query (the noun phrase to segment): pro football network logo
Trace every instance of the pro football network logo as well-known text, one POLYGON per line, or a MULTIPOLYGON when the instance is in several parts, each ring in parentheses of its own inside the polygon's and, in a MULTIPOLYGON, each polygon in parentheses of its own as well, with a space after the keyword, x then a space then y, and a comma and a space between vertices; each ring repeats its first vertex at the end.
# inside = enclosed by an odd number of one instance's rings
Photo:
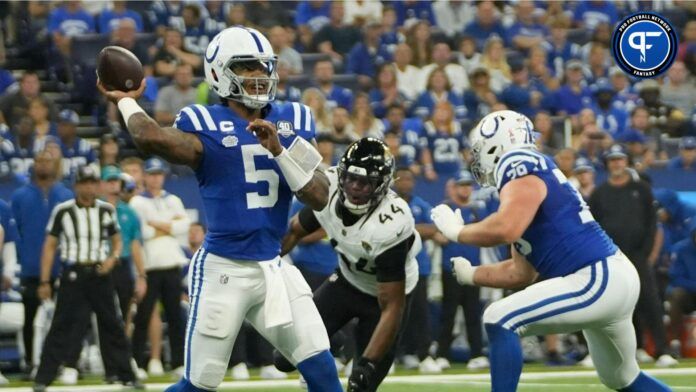
POLYGON ((613 55, 618 66, 631 76, 639 78, 653 78, 668 70, 676 57, 678 41, 676 31, 668 20, 657 14, 648 12, 640 12, 629 16, 616 26, 612 39, 613 55))

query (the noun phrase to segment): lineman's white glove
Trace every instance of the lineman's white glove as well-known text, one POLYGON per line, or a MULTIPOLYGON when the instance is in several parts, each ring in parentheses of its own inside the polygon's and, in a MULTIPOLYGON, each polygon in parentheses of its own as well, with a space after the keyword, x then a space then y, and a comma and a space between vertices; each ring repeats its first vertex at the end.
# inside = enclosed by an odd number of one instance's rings
POLYGON ((431 218, 441 233, 452 242, 458 242, 458 237, 461 230, 464 226, 464 222, 459 209, 453 211, 447 204, 441 204, 431 210, 431 218))
POLYGON ((470 261, 463 257, 454 257, 450 259, 453 273, 459 284, 464 285, 474 285, 474 274, 477 267, 472 265, 470 261))

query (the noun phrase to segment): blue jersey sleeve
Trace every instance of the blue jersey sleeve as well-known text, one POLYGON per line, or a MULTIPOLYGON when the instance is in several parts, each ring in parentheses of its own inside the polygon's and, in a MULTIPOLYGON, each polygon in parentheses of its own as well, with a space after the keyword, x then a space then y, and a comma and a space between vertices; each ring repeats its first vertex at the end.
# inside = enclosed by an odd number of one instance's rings
POLYGON ((189 105, 180 110, 176 116, 175 121, 173 126, 178 129, 185 132, 198 132, 203 130, 203 125, 195 105, 189 105))
POLYGON ((523 177, 532 174, 539 174, 550 169, 548 164, 543 156, 530 150, 514 150, 503 155, 496 169, 495 174, 496 188, 500 191, 509 182, 515 179, 523 177))
POLYGON ((18 240, 18 234, 16 222, 14 218, 11 210, 8 204, 3 201, 0 204, 0 223, 4 230, 4 243, 14 242, 18 240))

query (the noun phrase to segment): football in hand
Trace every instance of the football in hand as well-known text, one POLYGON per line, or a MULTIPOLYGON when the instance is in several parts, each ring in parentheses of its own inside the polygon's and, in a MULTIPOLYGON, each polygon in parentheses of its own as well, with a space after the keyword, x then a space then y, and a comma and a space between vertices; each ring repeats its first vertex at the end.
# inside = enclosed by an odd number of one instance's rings
POLYGON ((126 92, 138 89, 144 77, 142 64, 134 54, 128 50, 117 46, 107 46, 98 54, 97 63, 97 75, 107 91, 122 91, 126 92))

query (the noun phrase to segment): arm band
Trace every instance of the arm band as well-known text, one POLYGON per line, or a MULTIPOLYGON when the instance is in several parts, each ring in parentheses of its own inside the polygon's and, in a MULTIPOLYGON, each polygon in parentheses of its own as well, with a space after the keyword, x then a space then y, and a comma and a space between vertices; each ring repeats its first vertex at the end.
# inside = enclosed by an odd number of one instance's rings
POLYGON ((314 175, 314 171, 322 160, 321 156, 315 148, 308 142, 297 136, 288 149, 283 148, 282 153, 274 158, 283 174, 286 181, 293 192, 297 192, 310 182, 314 175))
POLYGON ((119 100, 117 105, 127 127, 129 119, 133 114, 140 113, 146 113, 137 103, 135 99, 128 97, 119 100))

